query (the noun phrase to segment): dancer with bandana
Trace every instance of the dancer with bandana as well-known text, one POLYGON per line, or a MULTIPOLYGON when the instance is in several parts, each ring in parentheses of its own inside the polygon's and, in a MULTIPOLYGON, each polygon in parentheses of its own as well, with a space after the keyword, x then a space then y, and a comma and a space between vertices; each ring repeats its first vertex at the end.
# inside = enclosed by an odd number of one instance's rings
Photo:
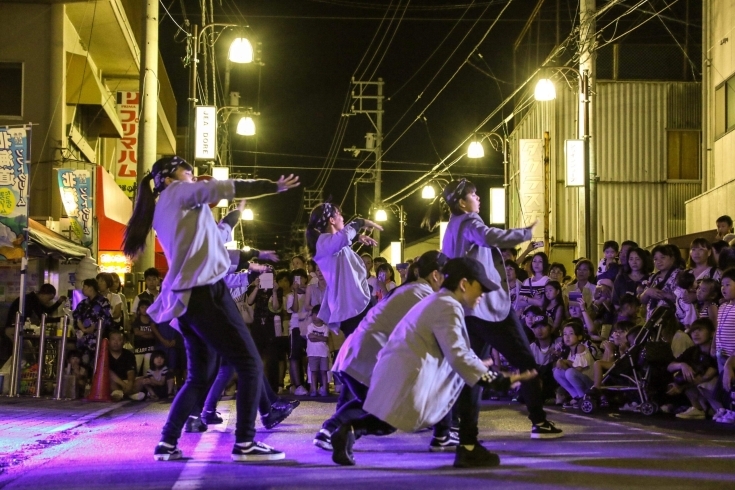
POLYGON ((284 192, 299 185, 297 176, 282 177, 276 182, 265 180, 227 180, 195 181, 190 164, 178 157, 166 157, 155 162, 150 173, 142 179, 133 213, 125 232, 124 251, 128 257, 134 257, 144 250, 151 228, 155 229, 169 266, 160 294, 147 313, 158 323, 176 319, 186 347, 188 364, 187 380, 173 401, 161 440, 154 450, 154 460, 170 460, 182 458, 182 452, 176 445, 188 416, 209 386, 207 377, 208 346, 229 362, 238 374, 236 441, 231 455, 234 461, 258 461, 284 459, 284 453, 255 440, 255 419, 261 386, 262 362, 249 332, 223 280, 231 264, 221 233, 208 205, 224 199, 242 198, 284 192))
POLYGON ((338 206, 331 203, 322 203, 312 210, 306 232, 306 241, 309 251, 318 265, 327 284, 326 289, 318 317, 328 324, 332 330, 341 329, 347 337, 355 330, 367 312, 370 300, 370 293, 367 282, 367 275, 363 261, 351 248, 353 241, 373 247, 378 243, 369 236, 358 234, 360 229, 373 229, 382 230, 382 227, 369 220, 359 218, 345 225, 344 219, 338 206))
MULTIPOLYGON (((473 351, 479 356, 489 344, 504 356, 513 367, 522 371, 537 369, 526 335, 511 304, 507 279, 501 248, 513 247, 532 238, 532 229, 535 224, 525 228, 505 230, 486 226, 479 215, 480 201, 474 184, 464 178, 448 183, 443 192, 443 198, 452 213, 444 237, 442 250, 450 257, 472 257, 484 264, 490 280, 501 285, 500 289, 485 294, 476 307, 466 309, 466 325, 473 351)), ((563 437, 563 432, 546 419, 540 380, 536 378, 521 384, 521 394, 529 411, 529 418, 532 423, 531 438, 538 439, 563 437)), ((465 386, 459 399, 458 408, 460 420, 460 446, 471 450, 477 446, 479 406, 482 388, 478 386, 465 386)))

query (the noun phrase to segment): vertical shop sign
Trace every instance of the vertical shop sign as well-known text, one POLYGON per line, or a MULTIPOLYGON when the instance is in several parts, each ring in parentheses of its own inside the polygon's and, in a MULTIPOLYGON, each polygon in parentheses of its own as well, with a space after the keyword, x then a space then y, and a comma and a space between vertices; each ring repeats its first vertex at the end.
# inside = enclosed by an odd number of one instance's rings
MULTIPOLYGON (((520 139, 520 146, 520 186, 519 193, 521 209, 525 227, 537 221, 543 222, 544 216, 544 176, 543 153, 543 139, 520 139)), ((543 240, 544 234, 543 226, 536 226, 534 230, 533 240, 543 240)))
POLYGON ((28 226, 28 194, 30 182, 28 161, 29 155, 30 127, 0 127, 0 260, 11 260, 23 258, 26 254, 26 230, 28 226))
POLYGON ((117 141, 116 166, 114 174, 116 182, 129 198, 133 199, 137 184, 137 155, 139 120, 139 102, 140 98, 138 92, 117 92, 117 110, 123 130, 123 137, 117 141))
POLYGON ((79 240, 83 246, 89 246, 92 242, 92 215, 91 192, 92 187, 91 172, 87 170, 62 169, 58 169, 58 178, 62 201, 67 214, 70 219, 71 228, 74 234, 79 240))

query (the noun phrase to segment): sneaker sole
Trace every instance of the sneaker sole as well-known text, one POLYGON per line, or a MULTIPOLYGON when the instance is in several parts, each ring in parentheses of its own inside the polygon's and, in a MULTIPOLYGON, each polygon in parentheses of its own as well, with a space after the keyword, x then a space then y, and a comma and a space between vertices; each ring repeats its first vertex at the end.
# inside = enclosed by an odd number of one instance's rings
POLYGON ((487 468, 496 467, 500 465, 500 460, 499 455, 493 454, 494 458, 489 461, 487 461, 482 464, 475 464, 469 463, 461 464, 456 462, 452 465, 456 468, 487 468))
POLYGON ((329 443, 317 439, 313 439, 313 444, 317 447, 327 451, 333 451, 333 446, 329 443))
POLYGON ((233 461, 238 462, 244 462, 267 461, 272 461, 285 459, 285 453, 281 453, 271 454, 262 454, 240 455, 231 455, 233 461))
POLYGON ((564 437, 564 432, 559 432, 561 433, 543 433, 545 434, 533 433, 531 435, 531 439, 555 439, 564 437))
POLYGON ((429 448, 429 452, 437 453, 442 452, 456 452, 457 448, 457 446, 453 446, 441 447, 430 446, 429 448))
POLYGON ((177 460, 182 458, 182 455, 168 454, 164 454, 162 455, 154 455, 154 460, 157 461, 168 461, 177 460))

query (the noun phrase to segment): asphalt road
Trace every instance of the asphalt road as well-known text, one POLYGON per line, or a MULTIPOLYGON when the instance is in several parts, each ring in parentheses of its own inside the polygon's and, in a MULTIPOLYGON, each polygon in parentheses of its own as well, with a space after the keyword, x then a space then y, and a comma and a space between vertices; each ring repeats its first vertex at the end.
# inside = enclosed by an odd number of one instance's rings
MULTIPOLYGON (((487 402, 481 415, 481 437, 487 447, 501 456, 501 467, 483 470, 460 470, 452 467, 453 453, 428 453, 429 432, 359 439, 355 447, 356 467, 340 467, 332 463, 330 454, 311 445, 312 436, 335 406, 329 402, 304 401, 286 422, 270 431, 259 431, 259 439, 286 452, 286 461, 259 464, 231 462, 234 422, 234 401, 225 401, 220 404, 226 423, 202 434, 185 434, 179 442, 186 459, 172 462, 155 462, 151 456, 169 406, 164 403, 130 403, 95 407, 96 412, 49 434, 30 428, 25 441, 4 439, 11 431, 0 426, 0 451, 0 489, 85 489, 300 488, 387 489, 510 488, 527 489, 588 488, 735 489, 735 426, 725 426, 705 421, 683 421, 659 416, 649 418, 636 414, 599 414, 592 417, 553 409, 549 417, 563 427, 568 436, 562 439, 541 441, 529 439, 530 426, 519 404, 487 402)), ((79 413, 78 402, 68 408, 70 419, 79 413)), ((7 400, 0 399, 0 416, 6 416, 7 400)), ((57 405, 56 411, 64 412, 64 405, 57 405)))

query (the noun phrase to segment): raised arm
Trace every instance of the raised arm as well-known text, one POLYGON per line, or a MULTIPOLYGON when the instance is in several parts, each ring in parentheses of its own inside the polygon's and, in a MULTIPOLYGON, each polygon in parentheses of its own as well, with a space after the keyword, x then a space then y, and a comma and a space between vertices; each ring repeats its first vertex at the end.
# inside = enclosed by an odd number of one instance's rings
POLYGON ((471 219, 466 222, 466 235, 471 243, 484 247, 493 246, 503 248, 513 247, 532 238, 532 230, 536 223, 534 222, 530 227, 505 230, 487 226, 479 219, 471 219))

